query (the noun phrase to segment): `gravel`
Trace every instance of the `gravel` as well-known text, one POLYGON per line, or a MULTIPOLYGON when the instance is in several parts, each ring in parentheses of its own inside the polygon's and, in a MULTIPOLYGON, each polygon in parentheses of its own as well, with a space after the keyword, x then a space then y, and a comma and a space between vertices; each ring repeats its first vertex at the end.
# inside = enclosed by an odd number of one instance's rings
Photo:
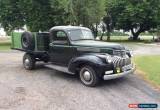
POLYGON ((77 76, 70 75, 46 68, 44 67, 42 63, 37 64, 36 69, 32 71, 28 71, 23 68, 22 63, 22 59, 23 53, 13 51, 15 52, 1 52, 0 55, 0 110, 128 110, 128 104, 135 103, 160 103, 160 92, 152 88, 151 86, 134 74, 129 75, 123 78, 107 81, 102 81, 98 87, 92 88, 82 85, 77 76))

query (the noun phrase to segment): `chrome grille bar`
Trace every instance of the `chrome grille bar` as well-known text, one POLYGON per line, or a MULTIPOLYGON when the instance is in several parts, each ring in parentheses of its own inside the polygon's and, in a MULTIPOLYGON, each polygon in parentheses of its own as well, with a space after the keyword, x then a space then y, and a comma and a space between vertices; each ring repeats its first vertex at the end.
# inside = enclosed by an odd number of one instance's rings
POLYGON ((124 57, 126 58, 122 57, 124 58, 118 56, 114 56, 113 58, 112 56, 112 60, 114 67, 123 67, 123 66, 131 64, 131 59, 128 57, 124 57))

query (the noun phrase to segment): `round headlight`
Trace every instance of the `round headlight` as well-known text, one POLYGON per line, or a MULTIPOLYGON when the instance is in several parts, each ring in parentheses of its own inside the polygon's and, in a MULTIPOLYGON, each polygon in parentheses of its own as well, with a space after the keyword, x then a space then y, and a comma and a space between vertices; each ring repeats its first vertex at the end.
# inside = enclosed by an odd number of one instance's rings
POLYGON ((134 56, 133 51, 130 51, 131 58, 132 57, 134 56))
POLYGON ((111 56, 107 55, 106 60, 109 64, 110 62, 111 64, 112 60, 111 56))

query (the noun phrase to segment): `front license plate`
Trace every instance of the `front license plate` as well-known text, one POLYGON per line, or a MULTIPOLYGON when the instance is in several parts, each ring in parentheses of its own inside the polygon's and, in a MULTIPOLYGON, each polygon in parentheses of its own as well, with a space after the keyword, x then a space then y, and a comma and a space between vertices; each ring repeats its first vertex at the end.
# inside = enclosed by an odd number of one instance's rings
POLYGON ((122 71, 127 71, 132 69, 132 64, 128 65, 122 67, 122 71))

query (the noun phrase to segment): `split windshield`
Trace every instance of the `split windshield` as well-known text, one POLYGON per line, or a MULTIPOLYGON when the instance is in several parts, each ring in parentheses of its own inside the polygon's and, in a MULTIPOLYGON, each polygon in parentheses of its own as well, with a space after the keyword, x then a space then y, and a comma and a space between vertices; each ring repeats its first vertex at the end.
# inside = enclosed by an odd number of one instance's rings
POLYGON ((82 29, 77 29, 75 30, 68 30, 68 32, 69 36, 72 41, 83 40, 94 40, 94 37, 91 31, 90 30, 82 29))

